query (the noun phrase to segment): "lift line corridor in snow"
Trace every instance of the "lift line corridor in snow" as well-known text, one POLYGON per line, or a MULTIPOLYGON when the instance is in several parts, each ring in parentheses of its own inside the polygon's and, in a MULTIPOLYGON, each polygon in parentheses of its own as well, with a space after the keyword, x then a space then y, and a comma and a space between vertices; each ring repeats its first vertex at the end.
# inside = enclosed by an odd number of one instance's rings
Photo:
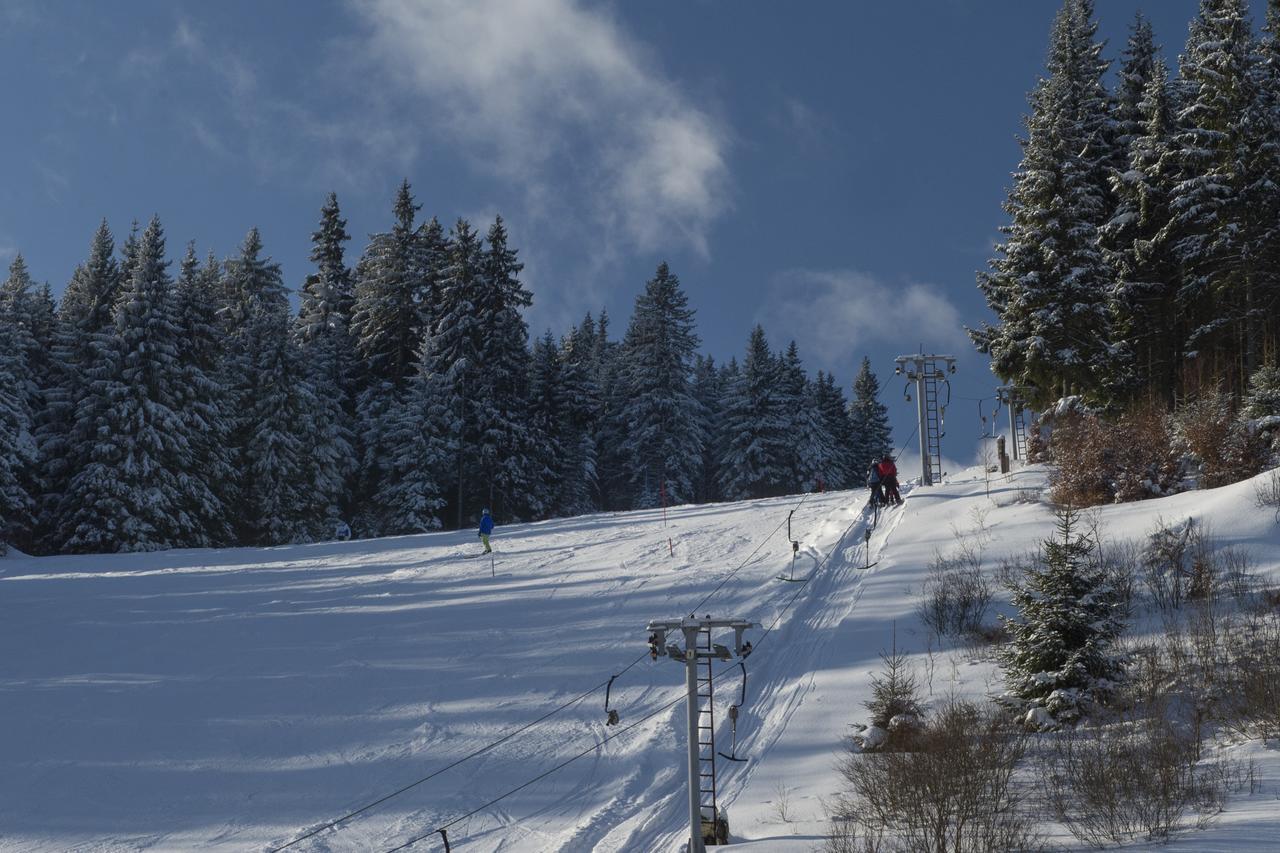
MULTIPOLYGON (((711 826, 711 832, 703 835, 715 838, 715 828, 721 823, 715 791, 715 757, 712 685, 721 673, 713 676, 710 667, 712 658, 725 659, 721 655, 702 656, 705 671, 698 678, 689 707, 699 706, 698 723, 691 722, 690 754, 698 750, 700 764, 697 779, 690 773, 690 799, 699 801, 698 826, 711 826), (702 715, 709 718, 707 725, 701 725, 702 715), (703 813, 713 817, 703 824, 703 813), (705 690, 705 695, 697 696, 699 689, 705 690), (701 784, 704 779, 710 780, 706 787, 701 784)), ((620 713, 610 702, 614 682, 648 656, 656 660, 661 655, 651 635, 649 649, 606 680, 530 722, 420 779, 336 819, 313 827, 284 844, 270 848, 269 853, 278 853, 327 830, 336 829, 350 820, 473 758, 480 756, 580 702, 603 687, 605 691, 606 726, 617 726, 621 720, 620 713)), ((691 614, 699 610, 745 567, 750 564, 767 543, 786 525, 788 542, 791 547, 791 576, 777 579, 797 583, 799 587, 761 637, 761 643, 843 542, 851 530, 861 522, 863 529, 863 565, 856 567, 865 571, 875 566, 870 554, 871 534, 879 524, 882 508, 869 501, 839 537, 833 550, 815 563, 812 573, 804 578, 794 578, 794 564, 800 542, 792 537, 792 522, 795 514, 811 497, 812 493, 803 495, 780 523, 734 568, 692 608, 691 614)), ((679 702, 676 698, 547 771, 449 822, 412 838, 387 853, 404 849, 437 834, 447 849, 450 845, 447 830, 593 752, 679 702)), ((732 730, 733 750, 726 758, 737 763, 745 760, 737 756, 739 706, 745 701, 745 654, 741 653, 741 629, 734 637, 743 677, 742 700, 729 708, 729 721, 732 730)), ((662 528, 667 529, 667 506, 662 509, 662 528)), ((691 812, 691 840, 697 837, 691 812)), ((674 555, 674 549, 668 537, 668 550, 674 555)), ((705 648, 710 648, 709 630, 707 633, 705 648)), ((752 649, 749 642, 745 646, 748 655, 752 649)))

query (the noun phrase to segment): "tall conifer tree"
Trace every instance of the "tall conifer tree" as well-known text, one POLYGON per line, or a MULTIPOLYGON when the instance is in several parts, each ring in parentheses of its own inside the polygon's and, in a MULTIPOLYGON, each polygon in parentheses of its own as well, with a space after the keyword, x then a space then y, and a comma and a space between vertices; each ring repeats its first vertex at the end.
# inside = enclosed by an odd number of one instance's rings
POLYGON ((623 446, 628 462, 631 503, 636 509, 657 506, 664 488, 669 503, 692 501, 705 433, 703 414, 692 392, 691 379, 694 356, 700 342, 694 328, 694 314, 677 278, 663 261, 637 301, 623 344, 621 383, 627 395, 620 414, 627 430, 623 446))
POLYGON ((93 375, 89 393, 108 402, 105 409, 93 412, 98 418, 88 464, 72 477, 67 496, 70 509, 61 522, 66 549, 76 551, 145 551, 199 543, 203 525, 193 509, 215 502, 204 481, 194 473, 190 431, 182 415, 184 376, 178 353, 181 345, 177 301, 164 257, 165 241, 159 219, 153 218, 139 240, 130 278, 114 311, 115 342, 113 358, 93 375))
POLYGON ((1107 96, 1101 80, 1105 66, 1094 38, 1096 23, 1091 18, 1092 2, 1066 0, 1054 23, 1047 65, 1049 74, 1033 91, 1021 164, 1005 208, 1012 222, 1001 229, 1007 239, 978 283, 999 322, 969 333, 980 350, 991 355, 993 372, 1006 381, 1032 388, 1036 404, 1070 393, 1094 393, 1107 369, 1107 286, 1110 278, 1097 243, 1097 229, 1108 214, 1107 172, 1113 157, 1107 96))
POLYGON ((855 455, 852 461, 853 470, 859 474, 865 473, 873 462, 892 452, 893 446, 887 408, 879 399, 880 387, 877 377, 872 371, 869 358, 864 357, 853 386, 853 398, 850 405, 850 417, 854 439, 855 455))
POLYGON ((723 417, 726 453, 719 462, 721 491, 730 500, 761 497, 783 493, 793 476, 792 402, 782 366, 770 350, 763 327, 758 324, 752 331, 741 367, 733 382, 726 387, 723 417))

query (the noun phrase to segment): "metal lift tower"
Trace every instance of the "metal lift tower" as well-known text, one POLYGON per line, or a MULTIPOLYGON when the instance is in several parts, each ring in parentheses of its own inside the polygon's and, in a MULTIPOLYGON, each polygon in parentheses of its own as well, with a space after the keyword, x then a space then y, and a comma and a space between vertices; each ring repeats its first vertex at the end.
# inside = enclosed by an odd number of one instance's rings
POLYGON ((743 659, 752 651, 750 643, 743 643, 743 632, 758 625, 742 619, 697 618, 692 616, 680 619, 651 621, 648 625, 650 650, 653 657, 666 656, 685 665, 688 696, 688 754, 690 842, 689 853, 705 853, 705 839, 710 837, 715 844, 727 838, 727 823, 723 821, 716 802, 716 782, 713 708, 712 703, 712 663, 716 660, 729 661, 734 654, 743 659), (734 632, 734 651, 711 641, 712 629, 731 628, 734 632), (678 632, 684 634, 685 644, 683 650, 675 643, 667 645, 666 634, 678 632))
POLYGON ((1025 419, 1026 402, 1029 389, 1023 386, 1012 386, 1006 385, 997 387, 996 391, 999 403, 1008 407, 1013 455, 1013 459, 1021 461, 1025 464, 1027 459, 1027 433, 1025 419))
MULTIPOLYGON (((947 355, 919 354, 896 357, 895 375, 900 375, 916 383, 916 398, 918 402, 920 451, 922 462, 922 484, 927 486, 940 483, 942 478, 940 441, 942 436, 942 422, 946 406, 950 398, 950 389, 948 376, 956 372, 955 357, 947 355), (945 386, 947 394, 947 402, 939 404, 939 385, 945 386)), ((911 399, 909 392, 906 399, 911 399)))

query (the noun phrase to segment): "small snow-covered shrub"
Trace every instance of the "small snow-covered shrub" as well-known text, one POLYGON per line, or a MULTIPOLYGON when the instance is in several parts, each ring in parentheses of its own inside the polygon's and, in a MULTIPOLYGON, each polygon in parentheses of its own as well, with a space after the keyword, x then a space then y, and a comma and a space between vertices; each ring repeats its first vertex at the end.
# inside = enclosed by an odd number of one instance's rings
POLYGON ((937 635, 954 637, 970 635, 980 631, 994 592, 982 571, 980 562, 963 557, 949 558, 937 556, 923 585, 921 600, 916 607, 921 620, 937 635))
POLYGON ((1057 536, 1044 542, 1038 560, 1025 568, 1022 580, 1012 590, 1012 600, 1018 612, 1016 620, 1001 616, 1011 639, 998 653, 1007 688, 1003 701, 1021 716, 1037 707, 1046 709, 1058 722, 1075 720, 1092 705, 1106 701, 1123 672, 1123 659, 1115 652, 1115 642, 1124 628, 1123 607, 1106 574, 1092 558, 1096 545, 1087 537, 1079 534, 1079 514, 1068 509, 1058 512, 1057 536))
POLYGON ((1051 431, 1050 425, 1045 422, 1045 415, 1036 415, 1032 420, 1028 429, 1026 449, 1028 457, 1026 461, 1033 464, 1049 462, 1049 438, 1051 431))
POLYGON ((1273 610, 1247 619, 1235 620, 1223 637, 1228 646, 1229 670, 1222 694, 1225 715, 1229 724, 1248 736, 1261 738, 1265 741, 1280 740, 1280 611, 1273 610))
POLYGON ((1124 413, 1113 426, 1104 426, 1104 439, 1113 500, 1117 502, 1128 502, 1166 495, 1175 491, 1180 477, 1180 461, 1174 449, 1168 418, 1162 406, 1155 403, 1145 403, 1134 406, 1124 413))
POLYGON ((1208 391, 1182 406, 1173 416, 1173 430, 1176 446, 1200 468, 1200 486, 1211 488, 1230 484, 1253 476, 1261 471, 1266 461, 1267 451, 1257 431, 1235 416, 1230 396, 1221 391, 1208 391))
POLYGON ((1273 470, 1255 486, 1255 497, 1258 508, 1271 510, 1275 513, 1276 522, 1280 524, 1280 467, 1273 470))
POLYGON ((1255 420, 1280 416, 1280 363, 1272 361, 1257 369, 1250 378, 1248 388, 1242 401, 1241 412, 1242 417, 1255 420))
POLYGON ((1166 614, 1177 610, 1190 601, 1216 601, 1223 596, 1230 596, 1242 604, 1248 604, 1256 580, 1251 571, 1251 562, 1247 553, 1231 546, 1222 547, 1206 527, 1190 518, 1180 524, 1169 524, 1159 520, 1154 530, 1149 533, 1146 547, 1141 555, 1142 580, 1155 609, 1166 614))
POLYGON ((1104 425, 1095 413, 1070 410, 1055 418, 1054 426, 1049 443, 1049 460, 1053 466, 1050 476, 1051 500, 1061 506, 1085 507, 1112 502, 1113 492, 1109 475, 1108 439, 1104 425))
POLYGON ((832 853, 867 853, 871 851, 936 851, 940 853, 984 853, 995 850, 1037 851, 1046 845, 1034 832, 1035 820, 1026 798, 1014 781, 1015 769, 1026 753, 1027 734, 991 708, 963 702, 951 702, 929 718, 917 734, 910 752, 846 753, 839 767, 848 787, 833 801, 832 832, 826 849, 832 853))
POLYGON ((896 641, 889 652, 880 652, 883 668, 880 674, 871 677, 872 698, 864 703, 871 716, 871 729, 879 732, 862 732, 861 745, 865 750, 898 749, 908 746, 924 714, 918 681, 906 654, 896 650, 896 641))
POLYGON ((1148 535, 1148 543, 1142 557, 1143 581, 1152 603, 1158 611, 1167 612, 1179 609, 1188 597, 1192 577, 1191 558, 1191 541, 1195 531, 1194 520, 1189 518, 1183 524, 1171 525, 1159 520, 1155 528, 1148 535))
POLYGON ((1123 843, 1138 837, 1165 839, 1182 824, 1184 815, 1220 811, 1221 797, 1216 796, 1209 774, 1197 770, 1198 735, 1172 725, 1162 717, 1121 721, 1106 725, 1084 725, 1064 730, 1055 736, 1045 758, 1046 767, 1040 777, 1045 796, 1056 817, 1082 842, 1098 848, 1123 843))

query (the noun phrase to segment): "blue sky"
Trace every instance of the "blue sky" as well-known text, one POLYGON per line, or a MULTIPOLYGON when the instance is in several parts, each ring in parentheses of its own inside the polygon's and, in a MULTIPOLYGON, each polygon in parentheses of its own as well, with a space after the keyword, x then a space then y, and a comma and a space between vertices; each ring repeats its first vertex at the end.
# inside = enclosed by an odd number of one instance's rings
MULTIPOLYGON (((309 236, 326 192, 336 190, 353 235, 352 263, 369 233, 388 227, 394 187, 408 176, 426 215, 469 218, 482 228, 501 212, 523 257, 534 296, 531 331, 562 330, 586 311, 607 306, 620 336, 634 296, 663 258, 679 274, 696 309, 705 350, 722 360, 742 350, 751 326, 760 321, 778 346, 795 337, 810 369, 830 369, 847 385, 863 353, 872 356, 902 441, 914 419, 892 374, 892 356, 924 347, 962 355, 949 422, 946 455, 968 461, 978 434, 977 403, 996 384, 959 329, 987 316, 973 279, 992 251, 1026 100, 1041 68, 1056 0, 917 0, 913 2, 580 2, 576 0, 279 0, 271 2, 0 0, 0 263, 22 250, 35 276, 60 291, 104 215, 121 236, 132 219, 161 215, 175 256, 188 239, 225 256, 255 224, 294 288, 308 271, 309 236)), ((1098 16, 1117 58, 1136 9, 1144 8, 1171 60, 1180 49, 1197 0, 1103 0, 1098 16)))

